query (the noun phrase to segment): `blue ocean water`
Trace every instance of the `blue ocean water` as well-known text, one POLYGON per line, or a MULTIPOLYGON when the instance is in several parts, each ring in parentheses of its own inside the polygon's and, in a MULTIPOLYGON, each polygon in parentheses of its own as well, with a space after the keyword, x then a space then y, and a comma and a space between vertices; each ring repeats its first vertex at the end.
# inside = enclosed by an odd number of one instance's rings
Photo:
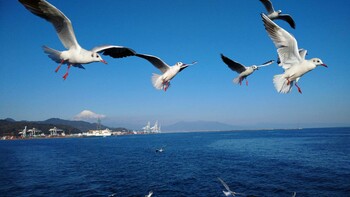
POLYGON ((322 129, 218 132, 178 133, 151 135, 138 135, 98 138, 77 138, 0 141, 0 196, 106 196, 113 194, 120 197, 136 196, 140 197, 146 195, 150 191, 154 192, 154 197, 168 196, 175 197, 203 196, 208 197, 225 196, 222 192, 223 188, 216 177, 221 177, 230 187, 234 191, 243 193, 249 196, 281 196, 291 197, 294 191, 300 196, 350 196, 350 128, 330 128, 322 129), (155 153, 156 149, 165 145, 164 153, 155 153))

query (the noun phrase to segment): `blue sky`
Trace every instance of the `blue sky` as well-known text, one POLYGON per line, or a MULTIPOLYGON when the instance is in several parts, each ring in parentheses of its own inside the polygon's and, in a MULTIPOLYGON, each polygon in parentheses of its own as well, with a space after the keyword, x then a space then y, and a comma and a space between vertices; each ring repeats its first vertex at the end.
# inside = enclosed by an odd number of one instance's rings
POLYGON ((53 72, 58 65, 43 53, 41 46, 45 45, 60 50, 65 50, 51 24, 27 11, 19 2, 0 0, 1 77, 0 82, 0 119, 9 117, 19 120, 43 120, 54 117, 65 119, 71 119, 84 110, 89 110, 104 117, 102 123, 111 126, 136 127, 150 121, 159 120, 164 126, 179 121, 216 121, 236 125, 273 127, 277 125, 314 126, 350 126, 350 79, 348 75, 350 68, 348 59, 350 42, 350 4, 349 0, 319 1, 274 1, 274 7, 292 15, 296 23, 296 29, 291 29, 285 21, 275 21, 296 37, 299 47, 309 50, 307 58, 320 57, 330 68, 319 67, 303 76, 299 83, 303 91, 301 96, 294 87, 292 93, 286 95, 277 93, 271 80, 275 74, 279 74, 284 71, 275 64, 260 70, 248 77, 249 86, 232 84, 232 80, 237 74, 231 71, 220 59, 220 53, 245 65, 259 64, 271 59, 276 59, 276 49, 264 29, 260 14, 265 11, 263 5, 257 0, 243 1, 219 0, 153 0, 145 1, 139 0, 119 1, 107 0, 67 1, 51 0, 50 2, 62 11, 72 22, 78 41, 83 48, 90 49, 98 45, 109 44, 127 46, 140 53, 152 54, 160 57, 171 66, 179 61, 187 63, 198 61, 196 65, 186 69, 173 79, 171 87, 165 92, 154 89, 151 83, 151 74, 160 72, 144 59, 133 57, 121 59, 104 58, 109 64, 95 63, 86 65, 86 70, 72 68, 66 82, 62 78, 66 68, 62 67, 59 73, 53 72))

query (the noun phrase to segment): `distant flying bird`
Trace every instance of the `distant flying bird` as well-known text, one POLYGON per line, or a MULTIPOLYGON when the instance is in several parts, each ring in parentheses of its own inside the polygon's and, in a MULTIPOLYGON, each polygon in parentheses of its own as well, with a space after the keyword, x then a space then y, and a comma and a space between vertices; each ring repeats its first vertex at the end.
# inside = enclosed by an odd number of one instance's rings
POLYGON ((250 75, 256 70, 257 70, 261 67, 267 66, 273 63, 274 61, 275 60, 271 60, 262 64, 263 65, 256 66, 258 65, 253 65, 249 67, 247 67, 241 64, 230 59, 222 54, 221 53, 221 57, 224 63, 227 64, 230 69, 238 73, 239 74, 238 77, 234 78, 233 82, 237 84, 241 84, 244 79, 246 79, 246 85, 248 85, 248 81, 246 78, 250 75))
POLYGON ((224 196, 229 196, 244 195, 241 193, 237 193, 233 191, 231 191, 229 187, 222 179, 218 177, 219 182, 220 181, 227 191, 223 190, 223 193, 226 195, 224 196))
POLYGON ((286 14, 281 14, 282 11, 280 10, 275 11, 273 7, 272 2, 269 0, 259 0, 262 2, 266 9, 268 13, 267 17, 268 16, 271 20, 273 20, 277 19, 284 20, 289 23, 290 26, 294 29, 295 29, 295 23, 293 19, 290 15, 286 14))
POLYGON ((303 75, 312 70, 316 68, 316 66, 321 66, 328 67, 318 58, 313 58, 307 61, 305 58, 307 51, 303 49, 301 50, 298 49, 298 45, 296 39, 292 35, 282 28, 276 24, 264 14, 261 14, 264 24, 266 30, 268 34, 276 46, 280 62, 279 65, 282 66, 285 71, 284 73, 279 75, 275 75, 273 79, 274 85, 278 92, 283 93, 289 93, 295 80, 295 85, 298 89, 299 93, 303 93, 298 85, 298 81, 303 75))
POLYGON ((96 47, 89 51, 82 48, 78 43, 75 36, 71 22, 61 11, 51 4, 44 0, 19 0, 19 2, 23 4, 25 8, 34 14, 50 22, 54 27, 57 33, 59 38, 64 46, 68 50, 64 51, 58 51, 53 49, 46 46, 43 46, 44 53, 45 51, 51 59, 59 64, 55 71, 56 72, 59 70, 62 64, 67 64, 68 66, 67 71, 63 77, 65 79, 67 78, 69 69, 72 66, 80 68, 85 69, 81 64, 86 64, 94 62, 99 62, 108 63, 97 53, 103 53, 103 55, 108 55, 114 58, 119 58, 136 55, 132 49, 121 46, 116 46, 110 45, 100 46, 96 47))
POLYGON ((150 191, 148 195, 145 195, 145 197, 151 197, 153 195, 153 191, 150 191))
POLYGON ((157 68, 164 74, 160 75, 153 73, 152 80, 153 86, 157 89, 166 91, 169 87, 170 85, 170 81, 180 72, 184 69, 191 65, 193 65, 197 63, 198 62, 194 62, 191 64, 185 64, 181 62, 177 62, 174 66, 170 66, 163 61, 159 58, 155 56, 143 54, 138 54, 134 55, 145 59, 155 66, 157 68))

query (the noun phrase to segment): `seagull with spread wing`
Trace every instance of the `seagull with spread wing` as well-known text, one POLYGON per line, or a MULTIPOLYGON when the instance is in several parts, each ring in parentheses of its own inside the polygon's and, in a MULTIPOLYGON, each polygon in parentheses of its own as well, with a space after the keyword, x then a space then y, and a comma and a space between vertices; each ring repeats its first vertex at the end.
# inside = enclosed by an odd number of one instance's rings
POLYGON ((271 1, 269 0, 260 0, 263 4, 268 12, 268 14, 267 16, 272 20, 278 19, 286 21, 294 30, 295 28, 295 23, 293 19, 290 15, 286 14, 280 14, 283 12, 280 10, 275 11, 274 7, 273 6, 271 1))
POLYGON ((327 65, 323 63, 321 59, 317 58, 313 58, 308 60, 304 59, 308 51, 304 49, 299 49, 296 39, 288 32, 282 28, 272 21, 269 17, 264 14, 261 14, 262 19, 266 30, 269 36, 272 40, 277 50, 279 58, 279 64, 285 71, 283 74, 275 75, 273 79, 274 86, 279 93, 289 93, 295 81, 295 85, 298 89, 299 93, 302 93, 301 89, 298 85, 299 79, 305 74, 316 68, 318 66, 322 66, 327 67, 327 65))
POLYGON ((224 63, 232 70, 238 73, 239 75, 235 78, 233 80, 234 83, 242 85, 241 84, 244 79, 246 80, 246 85, 248 85, 248 82, 247 77, 252 74, 255 70, 257 70, 261 67, 267 66, 273 63, 274 61, 275 60, 271 60, 262 64, 263 65, 254 65, 247 67, 241 64, 230 59, 222 54, 221 53, 221 57, 224 63))
POLYGON ((170 66, 164 62, 164 61, 157 57, 152 55, 142 54, 136 54, 135 56, 145 59, 151 63, 154 66, 160 70, 163 74, 161 75, 153 73, 152 79, 152 83, 155 88, 157 89, 166 91, 169 87, 170 85, 170 81, 180 72, 189 66, 192 65, 196 64, 198 62, 194 62, 191 64, 186 64, 181 62, 177 62, 174 66, 170 66))
POLYGON ((231 190, 227 184, 219 177, 218 178, 218 179, 225 188, 227 191, 223 190, 224 195, 227 196, 233 196, 233 197, 237 195, 245 195, 241 193, 239 193, 232 191, 231 190))
POLYGON ((132 49, 121 46, 108 45, 95 47, 91 50, 86 50, 79 45, 76 39, 71 22, 61 11, 51 4, 44 0, 19 0, 19 2, 23 4, 25 8, 34 14, 46 20, 51 23, 54 27, 59 38, 64 46, 68 50, 62 51, 58 51, 43 45, 44 52, 48 54, 51 59, 59 64, 55 71, 56 72, 59 70, 62 64, 67 64, 68 66, 67 71, 63 77, 65 79, 67 78, 69 69, 72 66, 84 69, 82 64, 86 64, 94 62, 102 62, 106 64, 107 62, 103 60, 99 53, 101 53, 104 55, 108 55, 114 58, 119 58, 136 55, 132 49))

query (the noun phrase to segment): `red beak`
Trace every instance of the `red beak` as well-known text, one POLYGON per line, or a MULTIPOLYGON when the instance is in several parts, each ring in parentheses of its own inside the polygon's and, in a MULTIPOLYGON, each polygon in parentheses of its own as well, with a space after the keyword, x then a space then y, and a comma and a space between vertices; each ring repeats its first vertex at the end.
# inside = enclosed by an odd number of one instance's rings
POLYGON ((329 67, 325 64, 321 64, 321 66, 323 66, 327 68, 329 67))
POLYGON ((101 60, 102 63, 106 64, 108 63, 104 60, 101 60))

